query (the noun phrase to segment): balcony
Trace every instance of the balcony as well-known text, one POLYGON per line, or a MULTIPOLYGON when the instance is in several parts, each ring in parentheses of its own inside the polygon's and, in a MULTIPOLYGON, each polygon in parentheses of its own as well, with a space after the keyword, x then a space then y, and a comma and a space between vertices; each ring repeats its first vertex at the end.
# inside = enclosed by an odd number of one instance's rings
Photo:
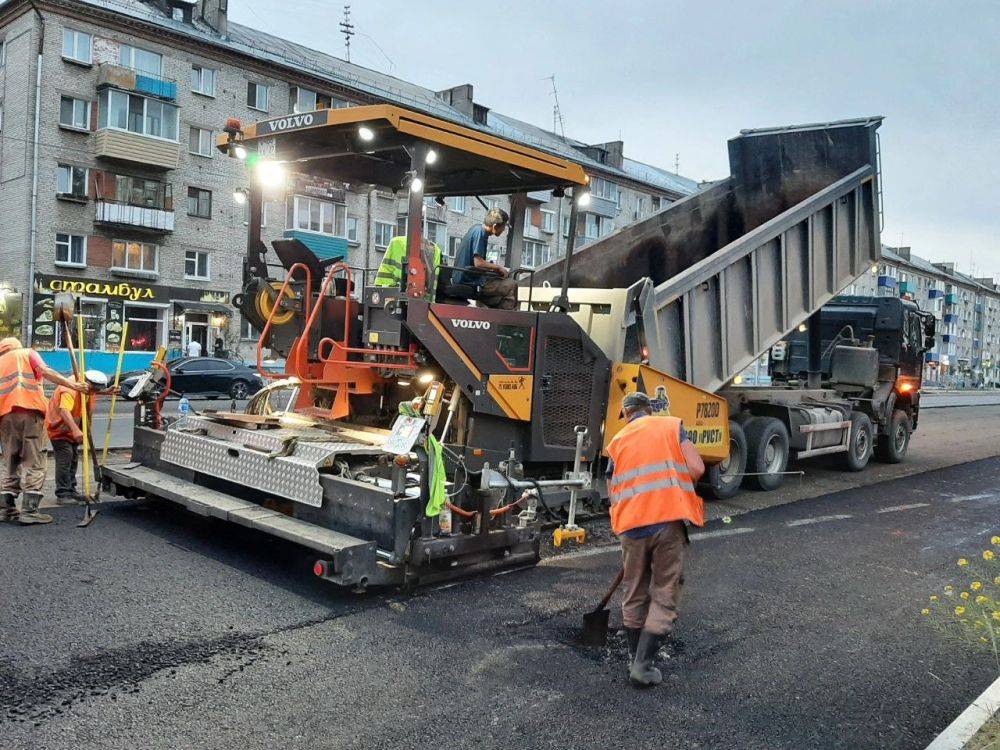
POLYGON ((914 292, 914 286, 913 282, 904 281, 898 283, 898 290, 900 295, 914 292))
POLYGON ((177 92, 177 85, 175 81, 161 76, 110 63, 103 63, 98 66, 98 88, 105 87, 111 87, 144 94, 172 102, 176 100, 177 92))
POLYGON ((928 299, 934 299, 939 298, 945 296, 943 291, 938 289, 933 289, 928 290, 928 299))
POLYGON ((586 212, 609 218, 614 218, 617 214, 618 210, 618 206, 615 201, 595 196, 591 196, 590 202, 586 207, 586 212))
POLYGON ((946 313, 943 317, 943 322, 947 324, 954 323, 958 323, 958 315, 953 313, 946 313))
POLYGON ((168 233, 174 231, 174 212, 170 210, 122 203, 116 201, 98 200, 96 204, 95 219, 95 224, 117 227, 139 228, 161 233, 168 233))
POLYGON ((95 132, 95 156, 98 158, 142 164, 163 169, 177 169, 181 144, 177 142, 122 130, 107 128, 95 132))
POLYGON ((538 203, 547 203, 552 197, 551 191, 545 190, 538 191, 531 191, 527 193, 527 200, 538 203))
POLYGON ((524 227, 523 237, 530 239, 541 239, 541 229, 533 224, 529 223, 524 227))
POLYGON ((890 288, 894 289, 897 285, 897 280, 891 276, 883 275, 878 277, 878 283, 877 281, 879 287, 890 288))
POLYGON ((940 360, 938 353, 935 351, 930 351, 925 353, 925 362, 939 362, 940 360))
POLYGON ((950 293, 945 295, 945 305, 955 305, 958 300, 958 295, 954 293, 950 293))
POLYGON ((957 341, 957 336, 953 334, 942 334, 942 341, 945 343, 951 343, 957 341))
POLYGON ((297 239, 307 246, 320 260, 335 258, 347 258, 349 246, 346 238, 320 233, 293 229, 285 231, 283 235, 285 239, 297 239))

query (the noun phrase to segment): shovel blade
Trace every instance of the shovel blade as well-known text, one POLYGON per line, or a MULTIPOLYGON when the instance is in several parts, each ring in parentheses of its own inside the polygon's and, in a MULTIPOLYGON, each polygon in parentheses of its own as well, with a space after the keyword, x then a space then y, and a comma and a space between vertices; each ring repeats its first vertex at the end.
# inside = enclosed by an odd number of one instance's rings
POLYGON ((77 525, 78 528, 84 528, 88 527, 97 516, 98 511, 94 510, 88 505, 85 511, 84 517, 77 525))
POLYGON ((582 645, 595 648, 603 648, 607 643, 610 610, 603 608, 583 615, 583 626, 578 636, 578 640, 582 645))

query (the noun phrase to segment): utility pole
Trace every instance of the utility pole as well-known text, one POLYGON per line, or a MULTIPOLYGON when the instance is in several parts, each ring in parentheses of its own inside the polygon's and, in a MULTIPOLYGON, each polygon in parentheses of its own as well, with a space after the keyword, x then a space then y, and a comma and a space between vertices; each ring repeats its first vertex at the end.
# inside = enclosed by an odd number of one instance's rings
POLYGON ((552 93, 554 98, 553 115, 553 132, 559 132, 564 139, 565 137, 563 116, 561 112, 555 80, 555 74, 543 79, 551 81, 552 93))
POLYGON ((345 40, 346 54, 346 60, 350 63, 350 51, 351 37, 356 33, 350 19, 351 9, 350 4, 344 4, 344 16, 342 21, 339 25, 345 40))

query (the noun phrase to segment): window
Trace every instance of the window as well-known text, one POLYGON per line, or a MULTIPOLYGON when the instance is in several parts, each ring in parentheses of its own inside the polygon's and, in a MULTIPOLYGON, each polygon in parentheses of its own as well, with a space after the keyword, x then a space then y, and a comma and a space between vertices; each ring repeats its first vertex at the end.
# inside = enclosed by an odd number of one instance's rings
MULTIPOLYGON (((81 299, 79 314, 83 321, 84 338, 83 349, 100 351, 104 349, 105 305, 104 301, 81 299)), ((62 326, 57 326, 55 344, 56 348, 65 348, 62 326)), ((75 322, 72 327, 74 339, 77 334, 75 322)))
POLYGON ((288 219, 287 224, 289 228, 335 235, 345 237, 346 206, 328 201, 296 195, 288 203, 288 219))
MULTIPOLYGON (((250 208, 249 201, 242 203, 243 217, 243 223, 245 226, 249 226, 250 218, 250 208)), ((261 215, 261 227, 263 228, 267 227, 268 221, 268 203, 263 201, 261 208, 262 208, 261 215)))
POLYGON ((501 199, 497 197, 488 197, 483 200, 487 207, 487 210, 493 209, 497 209, 501 208, 501 199))
POLYGON ((168 103, 128 93, 115 89, 107 89, 99 94, 99 114, 98 127, 117 129, 173 141, 178 141, 178 107, 168 103))
POLYGON ((465 196, 455 196, 447 199, 450 210, 451 210, 457 213, 465 213, 466 209, 467 201, 465 196))
POLYGON ((0 68, 5 64, 5 59, 6 41, 4 40, 0 40, 0 68))
POLYGON ((134 241, 114 240, 112 244, 112 269, 123 271, 130 271, 144 273, 158 273, 158 245, 134 241))
POLYGON ((592 196, 601 198, 619 203, 620 201, 620 189, 616 184, 606 179, 599 177, 593 177, 590 183, 590 187, 592 196))
POLYGON ((56 251, 55 264, 60 265, 67 265, 81 267, 86 265, 87 238, 85 236, 56 233, 56 251))
POLYGON ((186 278, 208 280, 210 276, 209 254, 205 252, 189 250, 185 252, 185 274, 186 278))
POLYGON ((189 132, 189 152, 193 154, 210 158, 213 156, 213 131, 192 126, 189 132))
POLYGON ((60 126, 82 130, 90 131, 90 102, 88 101, 67 96, 61 96, 60 101, 60 117, 59 122, 60 126))
POLYGON ((118 201, 125 204, 163 210, 173 210, 172 197, 172 185, 151 179, 124 175, 115 175, 115 195, 118 201))
POLYGON ((192 68, 191 81, 192 91, 207 96, 215 96, 215 84, 216 70, 195 65, 192 68))
POLYGON ((359 243, 359 220, 355 217, 347 217, 346 222, 346 236, 349 242, 355 243, 359 243))
POLYGON ((57 166, 57 195, 86 199, 87 197, 87 181, 88 171, 86 168, 61 164, 57 166))
POLYGON ((546 244, 529 241, 525 241, 522 256, 522 265, 526 267, 537 268, 549 262, 550 258, 550 246, 546 244))
POLYGON ((584 236, 589 239, 595 239, 604 236, 612 231, 613 227, 611 219, 607 217, 602 217, 589 213, 585 215, 585 223, 584 236))
POLYGON ((569 228, 570 218, 567 216, 563 216, 561 223, 562 224, 561 231, 563 237, 569 237, 569 228))
POLYGON ((164 341, 164 308, 154 308, 131 304, 124 304, 124 316, 129 323, 127 349, 131 351, 155 351, 164 341))
POLYGON ((448 239, 448 246, 446 250, 446 254, 451 261, 454 261, 458 253, 463 237, 451 236, 448 239))
POLYGON ((266 112, 268 108, 269 86, 252 82, 248 82, 247 89, 247 104, 250 108, 266 112))
POLYGON ((447 226, 444 222, 426 221, 424 229, 426 238, 438 245, 439 249, 447 246, 447 226))
POLYGON ((529 326, 501 324, 497 326, 497 352, 509 368, 527 369, 530 365, 531 359, 531 348, 533 341, 533 329, 529 326))
POLYGON ((395 227, 391 224, 386 222, 375 222, 375 246, 379 248, 387 248, 393 236, 395 227))
MULTIPOLYGON (((294 113, 310 112, 323 107, 323 98, 314 91, 300 87, 291 87, 291 106, 294 113)), ((327 99, 327 107, 329 104, 329 99, 327 99)))
POLYGON ((124 67, 130 68, 139 72, 155 76, 160 76, 162 69, 162 55, 128 45, 121 45, 120 50, 120 64, 124 67))
POLYGON ((542 231, 549 233, 555 233, 556 216, 555 212, 547 209, 541 209, 542 219, 542 231))
POLYGON ((188 187, 188 215, 203 218, 211 218, 212 195, 211 191, 194 187, 188 187))
POLYGON ((90 34, 70 29, 63 29, 63 46, 62 55, 64 59, 89 65, 92 63, 92 38, 90 34))

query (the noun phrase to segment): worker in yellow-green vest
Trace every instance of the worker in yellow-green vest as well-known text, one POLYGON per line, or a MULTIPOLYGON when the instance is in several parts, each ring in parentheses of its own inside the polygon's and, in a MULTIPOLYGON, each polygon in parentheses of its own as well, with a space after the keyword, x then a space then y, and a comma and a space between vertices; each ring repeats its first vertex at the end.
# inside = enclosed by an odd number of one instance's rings
MULTIPOLYGON (((407 252, 407 239, 403 236, 397 236, 390 241, 375 278, 375 286, 382 287, 403 287, 403 265, 405 261, 407 252)), ((424 238, 423 245, 425 259, 433 262, 433 274, 429 273, 427 287, 429 297, 433 299, 436 290, 438 274, 441 264, 441 249, 434 243, 424 238)))

